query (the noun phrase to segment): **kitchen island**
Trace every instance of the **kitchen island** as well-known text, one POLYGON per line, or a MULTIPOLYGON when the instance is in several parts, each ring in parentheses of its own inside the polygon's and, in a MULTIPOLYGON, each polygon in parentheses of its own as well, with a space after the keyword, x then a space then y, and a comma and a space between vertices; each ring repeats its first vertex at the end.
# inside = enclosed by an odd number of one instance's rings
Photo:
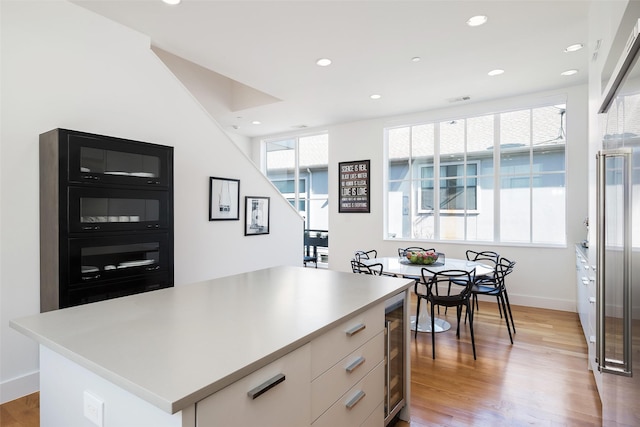
POLYGON ((269 425, 291 426, 354 425, 383 425, 384 356, 383 351, 385 302, 396 295, 406 294, 412 280, 294 267, 276 267, 45 313, 10 321, 11 327, 40 343, 41 426, 90 425, 119 426, 144 426, 269 425))

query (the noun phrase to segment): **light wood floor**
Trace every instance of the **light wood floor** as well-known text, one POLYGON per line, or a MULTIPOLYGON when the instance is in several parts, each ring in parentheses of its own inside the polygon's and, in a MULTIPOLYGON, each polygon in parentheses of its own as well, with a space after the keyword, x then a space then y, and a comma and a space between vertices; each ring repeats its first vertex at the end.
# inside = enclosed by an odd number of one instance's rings
MULTIPOLYGON (((436 335, 436 360, 431 359, 431 338, 429 333, 419 333, 417 339, 411 341, 412 376, 411 391, 411 423, 398 422, 395 427, 468 426, 601 426, 601 409, 592 374, 587 369, 586 345, 581 330, 577 314, 572 313, 513 306, 517 332, 511 346, 506 328, 499 317, 496 304, 492 302, 481 302, 480 310, 476 312, 475 329, 477 360, 473 360, 468 327, 462 327, 460 341, 455 339, 455 317, 453 309, 438 316, 452 322, 453 329, 436 335)), ((39 427, 39 397, 36 393, 0 406, 0 427, 39 427)))

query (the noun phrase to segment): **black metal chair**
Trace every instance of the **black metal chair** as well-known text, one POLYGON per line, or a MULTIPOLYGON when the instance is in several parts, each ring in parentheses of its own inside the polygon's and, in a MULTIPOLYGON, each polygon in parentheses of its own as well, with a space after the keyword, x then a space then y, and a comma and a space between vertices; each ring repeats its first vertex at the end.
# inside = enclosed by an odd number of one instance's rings
POLYGON ((377 250, 371 250, 367 251, 361 250, 355 251, 354 258, 354 259, 358 261, 362 259, 370 259, 377 258, 377 250))
MULTIPOLYGON (((489 265, 493 270, 494 268, 494 273, 488 276, 477 277, 476 280, 481 280, 487 278, 491 278, 495 273, 495 269, 500 259, 500 255, 494 251, 482 251, 466 250, 466 257, 468 261, 481 262, 489 265)), ((475 308, 477 309, 479 308, 477 296, 475 293, 472 297, 475 308)), ((500 310, 500 315, 502 318, 502 313, 500 310)))
MULTIPOLYGON (((421 300, 424 299, 431 304, 431 331, 435 330, 435 306, 452 307, 456 307, 457 321, 457 326, 456 335, 459 340, 462 308, 465 307, 468 315, 471 338, 474 360, 476 359, 475 341, 473 327, 473 312, 470 301, 471 294, 471 290, 474 285, 475 269, 469 272, 464 270, 453 270, 433 271, 426 268, 422 268, 422 280, 426 287, 426 293, 422 293, 418 291, 418 282, 414 286, 414 292, 418 298, 417 302, 416 323, 419 318, 421 300), (465 282, 466 286, 460 288, 460 292, 452 295, 440 295, 436 294, 435 289, 441 285, 448 285, 451 280, 461 283, 465 282)), ((435 337, 436 333, 432 332, 432 356, 435 360, 435 337)), ((417 338, 417 328, 414 336, 417 338)))
MULTIPOLYGON (((471 290, 472 295, 477 304, 477 296, 481 295, 496 296, 500 313, 505 320, 511 342, 513 345, 513 338, 512 333, 516 334, 515 326, 507 292, 505 277, 512 273, 515 265, 515 261, 511 261, 505 258, 501 258, 495 268, 493 276, 478 277, 471 290)), ((474 307, 472 303, 472 311, 474 307)))
POLYGON ((359 260, 353 259, 351 261, 351 265, 353 273, 374 275, 379 276, 384 276, 397 277, 391 273, 385 273, 383 270, 383 265, 380 263, 365 264, 359 260))

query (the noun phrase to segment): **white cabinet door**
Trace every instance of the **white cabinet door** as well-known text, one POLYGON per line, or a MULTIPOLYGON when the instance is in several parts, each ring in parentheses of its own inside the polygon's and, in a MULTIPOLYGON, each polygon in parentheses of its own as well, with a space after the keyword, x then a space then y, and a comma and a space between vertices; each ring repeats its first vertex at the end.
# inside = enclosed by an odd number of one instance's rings
POLYGON ((342 396, 345 392, 351 388, 376 366, 384 360, 384 331, 380 333, 339 362, 319 377, 313 380, 311 387, 312 389, 312 421, 317 418, 342 396))
POLYGON ((310 422, 310 361, 310 345, 307 344, 197 403, 196 407, 197 427, 228 426, 295 427, 308 426, 310 422))
POLYGON ((361 346, 379 333, 384 330, 384 305, 381 304, 353 317, 312 341, 311 371, 312 379, 316 378, 334 365, 357 348, 361 346))
MULTIPOLYGON (((366 422, 370 423, 374 423, 373 419, 366 421, 384 401, 384 361, 377 366, 371 372, 345 394, 321 416, 313 423, 313 427, 326 427, 359 426, 366 422)), ((384 413, 379 417, 380 425, 384 424, 384 413)))

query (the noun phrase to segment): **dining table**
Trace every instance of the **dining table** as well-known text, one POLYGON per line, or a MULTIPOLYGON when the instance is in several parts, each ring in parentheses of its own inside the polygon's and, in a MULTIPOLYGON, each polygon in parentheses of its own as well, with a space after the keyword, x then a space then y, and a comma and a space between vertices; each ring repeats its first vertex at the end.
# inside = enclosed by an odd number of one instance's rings
MULTIPOLYGON (((432 264, 428 265, 411 263, 407 258, 395 256, 396 257, 381 257, 359 260, 366 265, 381 264, 383 272, 393 274, 400 277, 419 279, 416 286, 426 286, 422 281, 422 269, 426 268, 431 271, 436 272, 447 270, 461 270, 469 272, 475 271, 475 277, 485 276, 490 274, 494 271, 493 267, 479 262, 461 259, 442 257, 432 264)), ((431 317, 427 310, 422 310, 418 319, 414 316, 410 316, 411 324, 411 330, 422 332, 432 332, 431 323, 431 317)), ((445 320, 437 317, 434 320, 434 332, 443 332, 451 329, 451 324, 445 320)), ((431 275, 428 271, 424 271, 427 277, 431 275)))

